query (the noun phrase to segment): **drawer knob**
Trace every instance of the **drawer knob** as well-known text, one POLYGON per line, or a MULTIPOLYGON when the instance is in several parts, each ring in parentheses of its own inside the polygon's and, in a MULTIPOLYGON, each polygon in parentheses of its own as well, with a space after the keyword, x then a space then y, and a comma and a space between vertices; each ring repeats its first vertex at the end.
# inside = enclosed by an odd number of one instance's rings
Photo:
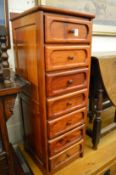
POLYGON ((69 34, 70 33, 74 34, 75 30, 74 29, 70 29, 72 30, 69 30, 69 34))
POLYGON ((69 120, 66 124, 66 126, 68 126, 72 125, 72 124, 69 120))
POLYGON ((68 60, 74 60, 76 58, 74 56, 70 56, 69 55, 68 60))
POLYGON ((65 140, 65 144, 69 144, 71 141, 72 140, 65 140))
POLYGON ((73 84, 73 80, 68 80, 67 83, 68 86, 73 84))
POLYGON ((70 154, 67 153, 66 156, 68 159, 70 156, 70 154))
POLYGON ((66 105, 69 106, 71 106, 73 104, 69 102, 68 101, 66 105))
POLYGON ((68 33, 71 33, 75 36, 79 36, 79 29, 72 29, 68 31, 70 32, 68 33))
POLYGON ((62 144, 64 140, 62 139, 60 139, 59 142, 60 143, 62 144))

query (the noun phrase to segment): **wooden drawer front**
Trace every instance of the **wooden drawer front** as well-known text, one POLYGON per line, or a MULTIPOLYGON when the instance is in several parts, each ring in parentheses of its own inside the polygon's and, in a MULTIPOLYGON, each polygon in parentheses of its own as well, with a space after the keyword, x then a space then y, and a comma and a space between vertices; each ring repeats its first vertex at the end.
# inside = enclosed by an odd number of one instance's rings
POLYGON ((84 134, 84 128, 83 130, 84 125, 83 125, 79 127, 76 127, 78 128, 72 130, 61 136, 55 139, 48 141, 49 155, 52 156, 60 152, 61 151, 62 151, 70 146, 75 143, 81 140, 82 138, 83 140, 84 134))
POLYGON ((54 169, 58 168, 72 159, 79 157, 80 157, 83 151, 83 143, 82 141, 80 142, 75 144, 69 148, 55 156, 51 158, 49 158, 50 170, 54 170, 54 169))
POLYGON ((86 108, 82 108, 82 109, 75 111, 71 113, 65 115, 57 119, 50 121, 48 121, 48 136, 50 139, 64 133, 65 132, 66 132, 80 125, 85 123, 86 118, 87 114, 87 110, 86 108))
POLYGON ((47 105, 48 117, 49 119, 52 118, 56 117, 60 115, 62 115, 76 109, 80 107, 86 106, 87 104, 87 89, 85 89, 83 90, 71 93, 64 95, 54 98, 48 98, 47 101, 47 105))
POLYGON ((47 96, 52 96, 65 93, 69 92, 73 90, 78 90, 84 88, 88 87, 87 86, 88 76, 88 69, 86 68, 84 69, 82 69, 70 71, 65 72, 55 73, 47 74, 46 76, 47 92, 47 96))
POLYGON ((46 64, 46 69, 47 71, 58 70, 72 68, 84 66, 88 66, 90 63, 90 47, 88 46, 46 46, 45 53, 46 60, 45 58, 46 64))
POLYGON ((69 18, 56 15, 47 15, 49 14, 45 15, 45 39, 46 43, 87 43, 91 42, 91 36, 92 26, 90 21, 79 19, 69 17, 69 18))

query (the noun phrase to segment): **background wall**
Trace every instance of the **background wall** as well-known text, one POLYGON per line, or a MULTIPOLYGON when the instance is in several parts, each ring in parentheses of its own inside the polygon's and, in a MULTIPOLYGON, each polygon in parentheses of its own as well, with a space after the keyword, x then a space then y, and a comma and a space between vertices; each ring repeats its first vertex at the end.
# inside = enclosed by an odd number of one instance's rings
MULTIPOLYGON (((22 121, 19 110, 19 107, 18 98, 15 105, 14 113, 12 117, 8 122, 8 128, 10 140, 13 143, 17 143, 23 140, 23 132, 22 121)), ((116 37, 97 36, 93 36, 92 41, 92 52, 97 52, 112 51, 116 51, 116 37)), ((15 0, 15 4, 12 0, 8 0, 9 4, 9 12, 21 12, 33 6, 34 6, 34 0, 15 0)), ((14 69, 14 57, 13 52, 12 35, 11 25, 10 23, 10 27, 11 43, 11 48, 12 49, 8 50, 10 64, 13 69, 14 69)))

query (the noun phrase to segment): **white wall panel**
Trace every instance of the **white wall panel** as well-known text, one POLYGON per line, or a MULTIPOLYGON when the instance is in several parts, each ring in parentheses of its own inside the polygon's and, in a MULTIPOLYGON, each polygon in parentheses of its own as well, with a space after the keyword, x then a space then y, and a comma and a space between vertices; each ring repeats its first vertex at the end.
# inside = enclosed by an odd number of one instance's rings
POLYGON ((110 51, 116 51, 116 37, 112 37, 106 36, 108 37, 104 36, 103 37, 101 36, 93 36, 92 41, 92 52, 103 52, 107 51, 105 52, 110 51))

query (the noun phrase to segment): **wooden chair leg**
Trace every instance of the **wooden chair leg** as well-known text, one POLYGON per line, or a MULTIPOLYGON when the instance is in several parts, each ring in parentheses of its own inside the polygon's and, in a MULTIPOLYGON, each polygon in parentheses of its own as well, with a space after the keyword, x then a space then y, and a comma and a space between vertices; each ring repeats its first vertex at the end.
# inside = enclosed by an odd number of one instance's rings
POLYGON ((97 149, 98 144, 99 144, 101 133, 101 116, 102 108, 103 96, 103 92, 102 85, 98 90, 98 97, 97 101, 96 112, 93 124, 92 140, 93 145, 93 149, 97 149))
MULTIPOLYGON (((94 87, 91 88, 90 86, 90 90, 89 94, 90 92, 89 99, 89 123, 93 123, 92 122, 94 118, 95 110, 95 92, 94 87)), ((94 84, 92 81, 91 84, 94 84)))
POLYGON ((94 108, 95 104, 94 100, 95 102, 94 98, 91 97, 90 99, 89 106, 89 123, 93 123, 92 122, 94 118, 94 108))

